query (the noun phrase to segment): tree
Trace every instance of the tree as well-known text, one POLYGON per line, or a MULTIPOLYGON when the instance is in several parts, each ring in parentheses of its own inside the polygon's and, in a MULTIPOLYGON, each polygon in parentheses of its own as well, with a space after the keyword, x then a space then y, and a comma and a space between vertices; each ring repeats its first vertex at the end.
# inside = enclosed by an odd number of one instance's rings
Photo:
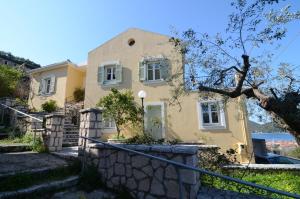
POLYGON ((8 66, 2 65, 0 65, 0 97, 9 97, 14 96, 15 92, 17 88, 18 84, 22 77, 22 72, 14 68, 8 66))
POLYGON ((97 104, 97 106, 102 107, 103 109, 103 115, 104 119, 113 119, 116 125, 117 133, 117 137, 119 138, 122 124, 123 125, 129 123, 133 124, 137 124, 141 122, 142 109, 136 104, 134 100, 133 93, 130 91, 126 91, 122 93, 117 90, 118 89, 112 88, 110 94, 101 98, 97 104))
MULTIPOLYGON (((185 70, 182 70, 185 77, 183 82, 175 87, 174 99, 177 100, 179 95, 183 94, 183 87, 187 87, 192 90, 197 90, 201 93, 208 96, 214 96, 217 94, 229 99, 244 96, 249 99, 254 101, 262 108, 268 112, 276 123, 282 128, 288 130, 295 138, 300 145, 300 89, 299 83, 300 79, 297 75, 296 68, 289 64, 285 63, 280 63, 278 67, 271 66, 275 60, 274 52, 287 33, 287 24, 292 22, 300 18, 300 11, 292 12, 290 6, 286 6, 279 10, 275 10, 280 4, 281 0, 255 0, 251 1, 241 0, 234 0, 231 4, 234 11, 229 15, 229 19, 227 27, 225 31, 212 36, 206 33, 198 33, 191 29, 179 34, 169 40, 174 44, 176 50, 184 55, 184 62, 185 70)), ((178 74, 172 78, 177 80, 178 74)))

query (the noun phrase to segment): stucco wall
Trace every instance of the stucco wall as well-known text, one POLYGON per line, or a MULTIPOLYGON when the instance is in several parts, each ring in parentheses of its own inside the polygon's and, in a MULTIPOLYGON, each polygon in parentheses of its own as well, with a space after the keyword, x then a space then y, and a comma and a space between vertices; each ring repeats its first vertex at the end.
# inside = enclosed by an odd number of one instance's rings
MULTIPOLYGON (((199 120, 198 116, 197 103, 199 99, 197 94, 195 93, 180 99, 182 108, 179 112, 179 106, 169 106, 169 100, 171 96, 171 87, 166 84, 147 84, 139 81, 139 61, 145 56, 150 56, 165 55, 171 62, 172 72, 174 73, 181 67, 181 56, 175 53, 173 47, 170 43, 168 37, 158 34, 151 33, 136 29, 131 29, 119 35, 90 52, 88 58, 88 64, 86 82, 85 108, 94 107, 100 98, 108 94, 112 87, 102 86, 98 85, 97 78, 97 68, 101 63, 109 61, 120 61, 123 68, 123 82, 119 85, 115 85, 114 87, 121 90, 128 89, 132 90, 138 103, 140 103, 140 99, 137 98, 137 91, 144 90, 148 93, 144 103, 164 102, 165 118, 165 138, 177 138, 187 142, 204 142, 208 144, 215 144, 223 148, 223 150, 230 148, 238 148, 238 143, 246 144, 245 150, 239 153, 246 153, 239 157, 241 162, 247 161, 252 151, 252 144, 245 125, 246 116, 244 110, 243 103, 239 104, 238 100, 229 102, 225 109, 226 129, 220 130, 203 130, 199 129, 199 120), (128 45, 128 40, 132 38, 135 39, 135 43, 132 47, 128 45)), ((112 135, 104 132, 103 137, 106 138, 112 135)))
POLYGON ((41 104, 49 100, 54 100, 58 103, 56 104, 60 107, 63 107, 65 98, 67 77, 67 66, 63 67, 57 69, 49 70, 32 74, 31 83, 31 92, 29 98, 29 102, 28 102, 30 107, 33 108, 33 107, 39 110, 41 109, 41 104), (55 93, 51 95, 38 95, 38 91, 40 82, 43 77, 49 76, 50 75, 55 75, 56 79, 55 93))
POLYGON ((83 72, 69 65, 67 74, 66 91, 66 97, 67 101, 71 101, 74 99, 73 94, 74 90, 77 88, 84 88, 85 76, 85 72, 83 72))

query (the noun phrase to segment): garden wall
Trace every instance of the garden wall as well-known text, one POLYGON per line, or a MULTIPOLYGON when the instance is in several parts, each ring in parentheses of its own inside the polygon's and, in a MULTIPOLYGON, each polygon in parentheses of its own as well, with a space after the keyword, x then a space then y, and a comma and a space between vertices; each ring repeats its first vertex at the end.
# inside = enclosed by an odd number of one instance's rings
MULTIPOLYGON (((103 182, 105 182, 108 187, 117 189, 124 187, 131 193, 134 198, 157 198, 161 197, 166 198, 179 198, 179 191, 178 174, 174 166, 168 163, 131 153, 123 151, 101 144, 89 144, 86 150, 87 163, 92 164, 97 167, 103 182)), ((122 146, 131 149, 182 163, 190 166, 197 167, 198 161, 197 155, 198 147, 194 146, 162 145, 130 145, 118 144, 118 146, 122 146)), ((183 194, 184 198, 196 198, 200 185, 199 174, 196 172, 188 170, 180 169, 182 183, 183 185, 183 194)))

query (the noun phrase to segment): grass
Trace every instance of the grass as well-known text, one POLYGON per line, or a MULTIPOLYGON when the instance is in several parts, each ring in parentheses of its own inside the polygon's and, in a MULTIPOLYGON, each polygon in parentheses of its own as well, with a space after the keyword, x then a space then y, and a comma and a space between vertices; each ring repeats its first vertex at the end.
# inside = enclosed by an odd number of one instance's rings
POLYGON ((7 191, 11 191, 20 189, 27 188, 34 185, 52 181, 63 179, 69 176, 78 174, 80 170, 80 165, 79 161, 76 161, 69 166, 67 167, 61 167, 50 171, 46 173, 37 173, 33 174, 29 173, 23 173, 17 174, 13 176, 10 176, 0 181, 0 192, 7 191))
MULTIPOLYGON (((291 193, 300 194, 300 172, 298 171, 242 171, 237 170, 233 171, 228 171, 224 173, 224 174, 250 182, 270 187, 276 189, 291 193)), ((220 189, 235 191, 243 193, 270 196, 268 192, 238 184, 236 183, 223 180, 204 175, 202 178, 202 182, 207 186, 211 186, 220 189)), ((277 198, 288 198, 274 194, 273 193, 272 197, 277 198)))
POLYGON ((14 144, 18 143, 25 144, 30 144, 30 149, 33 151, 40 152, 38 153, 48 152, 43 143, 40 137, 36 137, 35 143, 34 140, 33 135, 29 133, 26 133, 28 134, 12 137, 11 137, 4 139, 0 140, 0 144, 14 144))

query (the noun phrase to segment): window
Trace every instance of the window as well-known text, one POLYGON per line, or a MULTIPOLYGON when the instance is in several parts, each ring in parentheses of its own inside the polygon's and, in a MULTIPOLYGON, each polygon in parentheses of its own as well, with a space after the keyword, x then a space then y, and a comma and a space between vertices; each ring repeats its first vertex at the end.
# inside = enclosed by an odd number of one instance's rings
POLYGON ((45 88, 44 93, 46 94, 50 94, 51 88, 51 78, 48 78, 44 79, 45 88))
POLYGON ((150 81, 159 80, 161 79, 160 70, 160 63, 158 62, 151 62, 147 64, 147 80, 150 81))
POLYGON ((98 67, 98 69, 97 80, 99 85, 106 85, 108 86, 116 84, 120 84, 122 81, 122 67, 119 61, 111 61, 103 63, 98 67))
POLYGON ((169 72, 170 68, 169 61, 168 59, 162 56, 158 56, 156 57, 147 57, 142 59, 139 63, 139 80, 143 82, 155 83, 156 82, 161 82, 169 77, 169 72))
POLYGON ((116 127, 114 120, 111 118, 107 119, 103 119, 102 123, 103 121, 103 128, 110 129, 115 129, 116 127))
POLYGON ((40 82, 39 87, 38 93, 44 95, 48 95, 53 94, 55 93, 56 77, 54 75, 50 75, 52 76, 49 76, 42 78, 40 82))
POLYGON ((225 128, 226 126, 225 121, 225 117, 223 107, 223 103, 220 101, 205 101, 203 102, 199 102, 198 106, 199 112, 199 117, 200 127, 201 129, 214 128, 214 129, 221 128, 225 128))
POLYGON ((107 81, 111 81, 116 80, 116 66, 110 65, 112 66, 105 66, 105 74, 106 72, 105 79, 107 81))

